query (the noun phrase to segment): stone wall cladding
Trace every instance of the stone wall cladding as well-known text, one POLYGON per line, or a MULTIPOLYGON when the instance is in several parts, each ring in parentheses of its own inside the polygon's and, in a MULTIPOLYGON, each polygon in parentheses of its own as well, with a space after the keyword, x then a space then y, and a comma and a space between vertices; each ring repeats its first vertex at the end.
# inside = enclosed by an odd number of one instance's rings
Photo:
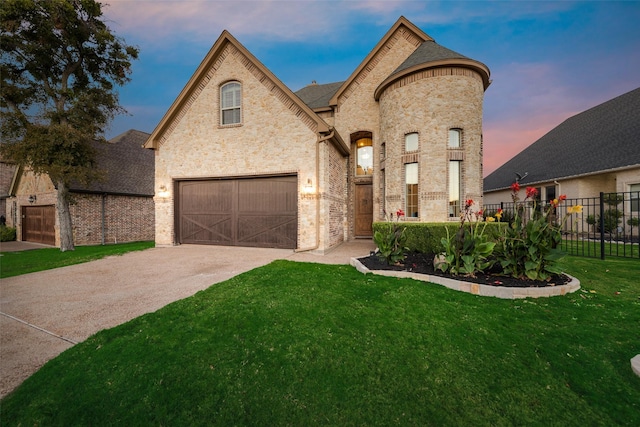
POLYGON ((480 203, 482 198, 482 108, 484 89, 481 77, 477 73, 453 68, 449 70, 442 69, 437 72, 424 71, 407 77, 387 88, 380 98, 381 140, 386 143, 385 176, 386 183, 385 200, 387 212, 394 212, 399 209, 404 209, 405 200, 403 155, 404 151, 404 138, 407 133, 419 132, 419 220, 429 222, 448 221, 448 158, 462 158, 463 191, 462 200, 471 198, 480 203), (462 128, 462 148, 458 150, 448 149, 448 131, 452 128, 462 128))
MULTIPOLYGON (((355 132, 362 131, 367 131, 372 133, 374 160, 374 166, 379 162, 380 145, 383 141, 380 136, 380 112, 379 103, 375 101, 373 95, 377 87, 410 56, 420 44, 420 40, 412 33, 404 28, 400 28, 397 32, 392 35, 386 43, 363 69, 339 98, 335 116, 335 127, 347 143, 354 142, 350 140, 350 135, 355 132)), ((350 239, 354 237, 354 216, 355 170, 354 163, 355 149, 353 144, 351 150, 352 154, 348 174, 348 192, 349 196, 347 217, 349 225, 348 235, 350 239)), ((380 197, 379 188, 379 173, 374 169, 373 183, 374 193, 374 212, 381 208, 378 201, 380 197)))
MULTIPOLYGON (((234 55, 232 51, 217 62, 215 72, 208 73, 206 81, 200 83, 198 96, 193 98, 179 121, 174 124, 172 131, 158 150, 156 156, 156 243, 160 245, 174 245, 173 182, 180 179, 272 175, 297 173, 299 183, 298 248, 313 247, 316 242, 316 202, 308 196, 302 197, 305 185, 310 178, 317 187, 315 170, 317 135, 305 118, 300 116, 291 100, 283 100, 281 93, 274 91, 271 83, 259 77, 258 69, 245 59, 244 55, 234 55), (219 125, 219 86, 232 79, 242 84, 242 125, 229 127, 219 125), (160 185, 165 185, 170 193, 164 197, 157 197, 160 185)), ((318 192, 330 191, 319 187, 318 192)))
MULTIPOLYGON (((163 144, 189 110, 212 80, 217 80, 218 73, 227 58, 232 58, 238 62, 258 80, 288 108, 297 116, 301 118, 311 130, 316 131, 316 124, 314 120, 304 112, 272 81, 241 52, 233 45, 227 44, 214 63, 191 94, 187 101, 170 124, 161 139, 159 144, 163 144)), ((236 80, 234 77, 226 80, 227 81, 236 80)), ((218 112, 218 124, 220 124, 219 116, 218 112)))

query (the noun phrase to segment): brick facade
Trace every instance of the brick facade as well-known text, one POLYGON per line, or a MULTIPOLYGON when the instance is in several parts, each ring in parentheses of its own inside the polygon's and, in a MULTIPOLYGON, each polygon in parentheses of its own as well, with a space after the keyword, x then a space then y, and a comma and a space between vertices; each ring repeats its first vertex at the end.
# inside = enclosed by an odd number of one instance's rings
MULTIPOLYGON (((108 194, 91 194, 71 192, 70 210, 72 221, 75 245, 92 245, 154 240, 154 203, 152 197, 118 195, 108 194)), ((11 226, 16 228, 17 240, 22 240, 22 206, 55 206, 57 202, 57 193, 51 181, 47 175, 36 175, 29 171, 25 171, 21 175, 13 196, 9 198, 6 208, 7 225, 11 226)), ((60 245, 59 221, 56 213, 55 226, 55 241, 56 247, 60 245)))
POLYGON ((355 237, 355 189, 358 184, 372 184, 374 220, 381 220, 383 211, 392 212, 405 206, 405 165, 408 159, 403 151, 405 133, 419 133, 420 149, 412 155, 419 164, 419 216, 415 221, 448 221, 448 194, 447 180, 449 160, 462 160, 462 198, 482 199, 482 106, 484 93, 489 83, 485 65, 436 46, 437 53, 452 56, 415 64, 401 68, 425 41, 436 42, 402 17, 333 96, 327 105, 310 107, 285 87, 255 58, 227 32, 223 32, 145 145, 156 150, 155 186, 156 220, 156 244, 171 245, 176 243, 175 216, 175 183, 182 180, 247 177, 296 173, 298 180, 298 250, 328 251, 342 242, 355 237), (241 124, 228 126, 220 125, 220 87, 232 80, 241 84, 241 124), (373 175, 356 176, 356 138, 364 134, 370 135, 373 145, 373 175), (447 149, 450 128, 461 129, 463 141, 460 149, 447 149), (386 159, 381 156, 382 144, 386 146, 386 159))
MULTIPOLYGON (((161 146, 157 149, 155 173, 156 185, 156 244, 161 245, 171 245, 175 243, 174 216, 174 183, 183 179, 206 178, 243 177, 290 174, 297 174, 299 183, 298 216, 298 247, 315 247, 319 236, 316 230, 316 198, 309 195, 305 186, 310 179, 314 188, 318 185, 316 168, 316 152, 317 136, 314 126, 306 118, 300 119, 300 112, 293 103, 274 88, 273 82, 257 70, 241 51, 229 44, 198 86, 197 96, 193 96, 171 124, 170 130, 164 133, 161 146), (219 94, 221 85, 229 81, 238 81, 242 86, 242 125, 220 126, 219 94), (165 186, 168 191, 160 195, 159 186, 165 186)), ((330 189, 318 188, 319 194, 328 193, 330 189)))
POLYGON ((381 134, 375 151, 380 153, 380 144, 384 142, 386 155, 384 162, 386 187, 385 200, 375 199, 382 205, 373 211, 380 212, 384 208, 389 213, 405 208, 404 164, 417 161, 419 170, 419 220, 429 222, 449 221, 448 208, 448 196, 449 160, 461 160, 462 172, 462 191, 461 200, 470 199, 480 201, 482 194, 482 107, 484 90, 481 76, 465 70, 457 75, 455 67, 450 74, 439 68, 439 73, 424 72, 388 87, 380 97, 381 134), (405 134, 417 131, 419 140, 419 148, 416 156, 404 154, 405 134), (462 130, 461 149, 448 149, 448 131, 455 128, 462 130))
POLYGON ((100 195, 75 193, 70 208, 73 226, 75 245, 105 244, 154 240, 154 206, 153 199, 149 197, 142 197, 111 195, 100 195))

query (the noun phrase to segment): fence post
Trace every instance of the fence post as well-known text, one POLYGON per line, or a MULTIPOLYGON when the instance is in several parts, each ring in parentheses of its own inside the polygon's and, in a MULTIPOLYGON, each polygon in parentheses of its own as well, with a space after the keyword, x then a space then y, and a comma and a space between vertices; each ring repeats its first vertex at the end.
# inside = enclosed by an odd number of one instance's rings
POLYGON ((600 245, 601 257, 600 255, 601 260, 605 260, 605 248, 604 233, 605 229, 604 227, 605 223, 604 214, 604 193, 600 191, 600 218, 599 222, 600 232, 600 245))

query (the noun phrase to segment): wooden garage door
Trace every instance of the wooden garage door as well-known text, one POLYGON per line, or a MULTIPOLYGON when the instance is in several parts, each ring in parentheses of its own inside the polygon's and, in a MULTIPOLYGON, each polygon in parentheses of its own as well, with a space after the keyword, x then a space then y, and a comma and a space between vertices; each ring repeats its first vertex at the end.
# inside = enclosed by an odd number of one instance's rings
POLYGON ((182 181, 178 183, 178 193, 176 209, 178 242, 185 243, 284 248, 295 248, 297 243, 297 177, 293 176, 197 181, 182 181))
POLYGON ((22 240, 27 241, 51 245, 55 245, 55 206, 22 206, 22 240))

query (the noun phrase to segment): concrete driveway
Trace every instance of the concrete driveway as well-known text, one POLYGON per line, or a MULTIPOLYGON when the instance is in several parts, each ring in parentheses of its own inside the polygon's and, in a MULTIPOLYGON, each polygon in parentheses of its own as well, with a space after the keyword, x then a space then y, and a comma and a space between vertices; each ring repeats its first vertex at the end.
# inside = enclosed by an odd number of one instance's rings
POLYGON ((359 240, 345 243, 324 256, 307 253, 295 253, 291 250, 190 245, 155 248, 76 265, 0 280, 0 398, 5 396, 45 363, 70 347, 103 329, 113 327, 146 313, 152 312, 174 301, 188 297, 214 284, 277 259, 334 264, 349 264, 350 257, 367 255, 375 246, 371 240, 359 240))

